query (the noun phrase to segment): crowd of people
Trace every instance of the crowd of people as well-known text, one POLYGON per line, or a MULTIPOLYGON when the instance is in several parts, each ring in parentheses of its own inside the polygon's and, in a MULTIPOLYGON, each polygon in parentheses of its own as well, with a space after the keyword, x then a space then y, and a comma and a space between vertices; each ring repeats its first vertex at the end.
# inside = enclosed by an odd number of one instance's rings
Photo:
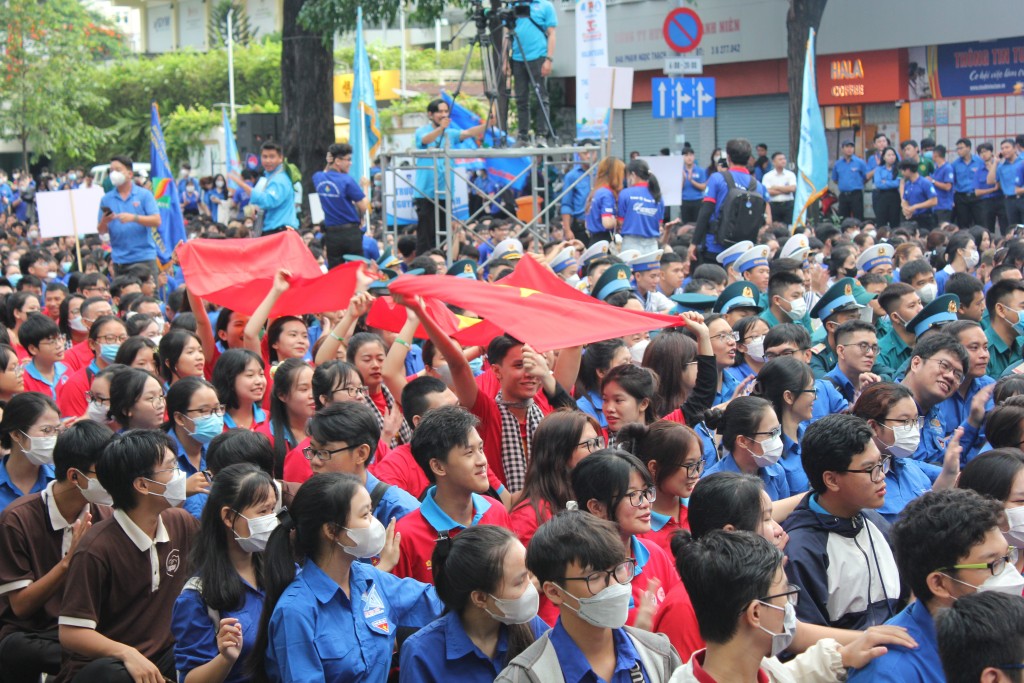
MULTIPOLYGON (((942 153, 933 150, 934 169, 906 168, 902 220, 848 217, 792 229, 779 220, 789 185, 758 173, 751 143, 737 138, 724 145, 725 168, 699 169, 686 153, 681 217, 667 222, 657 180, 643 161, 582 154, 569 186, 596 163, 593 182, 567 197, 545 243, 500 219, 465 225, 451 250, 439 250, 431 222, 389 244, 364 229, 369 185, 348 176, 352 148, 335 144, 315 181, 325 202, 326 225, 300 226, 280 147, 262 149, 264 176, 241 191, 256 209, 245 216, 264 235, 297 228, 324 269, 360 261, 357 291, 336 310, 271 316, 295 280, 283 267, 255 310, 238 311, 201 300, 175 261, 160 265, 152 235, 160 215, 127 156, 112 159, 98 235, 84 239, 79 261, 72 238, 41 240, 30 219, 4 212, 0 290, 0 681, 213 681, 701 681, 1016 681, 1024 667, 1024 515, 1024 244, 1011 223, 986 224, 956 204, 949 215, 914 206, 913 194, 928 174, 941 184, 942 153), (570 300, 584 293, 600 305, 651 313, 651 330, 560 349, 541 349, 497 329, 487 345, 463 347, 445 327, 433 302, 388 291, 394 281, 441 276, 499 284, 529 262, 544 273, 546 293, 566 300, 566 326, 573 326, 570 300), (404 314, 404 322, 374 328, 367 315, 380 296, 404 314)), ((231 241, 252 232, 189 215, 189 235, 231 241)), ((861 165, 848 156, 837 161, 840 212, 865 207, 846 183, 861 165)), ((1016 157, 1005 149, 994 176, 1019 175, 1003 192, 1008 217, 1024 183, 1016 157)), ((489 312, 446 305, 456 315, 487 320, 489 312)), ((421 137, 447 128, 444 108, 421 137)))

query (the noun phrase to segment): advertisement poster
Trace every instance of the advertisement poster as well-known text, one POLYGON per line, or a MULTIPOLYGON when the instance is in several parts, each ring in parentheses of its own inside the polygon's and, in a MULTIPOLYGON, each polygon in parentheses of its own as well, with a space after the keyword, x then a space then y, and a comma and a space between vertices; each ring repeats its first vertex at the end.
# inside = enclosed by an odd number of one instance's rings
POLYGON ((983 42, 949 44, 936 46, 909 48, 908 53, 908 87, 910 99, 949 98, 1020 93, 1024 85, 1024 36, 983 42))
POLYGON ((608 51, 606 9, 605 0, 579 0, 576 5, 576 83, 577 139, 591 138, 598 141, 607 135, 608 107, 595 107, 590 105, 590 75, 593 68, 608 67, 608 51))

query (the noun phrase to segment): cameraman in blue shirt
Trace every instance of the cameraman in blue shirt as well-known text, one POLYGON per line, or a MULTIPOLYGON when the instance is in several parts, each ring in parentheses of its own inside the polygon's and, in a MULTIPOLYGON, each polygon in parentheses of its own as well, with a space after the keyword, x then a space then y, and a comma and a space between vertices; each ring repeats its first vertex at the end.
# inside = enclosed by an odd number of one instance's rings
POLYGON ((363 236, 361 228, 361 218, 370 208, 364 189, 369 187, 369 178, 360 179, 359 183, 349 174, 352 164, 352 147, 348 144, 334 144, 329 147, 327 155, 327 165, 324 170, 313 175, 313 182, 324 212, 324 242, 328 269, 343 264, 345 255, 363 256, 363 236))
POLYGON ((522 146, 528 143, 531 120, 530 109, 531 76, 540 85, 538 93, 543 111, 548 108, 548 99, 546 79, 551 73, 555 48, 555 32, 557 20, 553 5, 547 0, 532 0, 527 3, 518 2, 514 4, 529 4, 529 15, 517 16, 515 29, 516 39, 513 43, 511 67, 517 111, 518 130, 517 145, 522 146))

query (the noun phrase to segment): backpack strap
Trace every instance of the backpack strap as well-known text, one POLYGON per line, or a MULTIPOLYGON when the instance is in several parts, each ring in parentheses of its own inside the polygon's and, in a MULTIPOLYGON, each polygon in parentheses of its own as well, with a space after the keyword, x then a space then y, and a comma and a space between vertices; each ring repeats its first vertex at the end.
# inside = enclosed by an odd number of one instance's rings
POLYGON ((748 188, 747 188, 749 192, 756 192, 757 188, 757 182, 758 182, 752 173, 749 178, 748 188))
POLYGON ((371 497, 371 510, 376 510, 377 507, 386 491, 392 486, 383 481, 378 481, 370 493, 371 497))
POLYGON ((725 169, 720 172, 724 178, 727 182, 727 187, 735 187, 735 182, 730 170, 725 169))
MULTIPOLYGON (((202 595, 202 583, 198 576, 193 576, 187 580, 183 587, 183 592, 186 590, 193 590, 198 593, 203 600, 205 606, 205 599, 202 595)), ((206 605, 207 613, 213 624, 215 633, 220 629, 220 612, 206 605)))

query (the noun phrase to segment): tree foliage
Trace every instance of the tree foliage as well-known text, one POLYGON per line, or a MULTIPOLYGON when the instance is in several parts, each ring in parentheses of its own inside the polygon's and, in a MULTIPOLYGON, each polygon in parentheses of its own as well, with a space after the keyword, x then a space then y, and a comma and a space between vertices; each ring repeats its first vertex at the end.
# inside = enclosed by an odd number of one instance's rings
MULTIPOLYGON (((308 30, 318 32, 324 36, 325 41, 333 39, 333 35, 347 33, 355 29, 357 7, 362 7, 364 24, 368 26, 379 26, 383 21, 392 26, 397 23, 399 0, 380 0, 374 3, 364 3, 359 0, 306 0, 299 15, 299 23, 308 30)), ((431 23, 441 16, 444 10, 454 7, 465 7, 470 4, 465 0, 418 0, 409 15, 409 21, 431 23)))
POLYGON ((120 55, 124 49, 122 37, 108 22, 76 0, 7 0, 4 6, 4 16, 0 24, 0 45, 3 60, 0 89, 0 135, 20 141, 23 152, 23 165, 28 166, 27 150, 30 145, 36 154, 54 155, 58 153, 70 160, 90 159, 105 140, 107 132, 87 125, 86 109, 103 109, 107 104, 102 95, 82 85, 89 78, 93 65, 99 60, 120 55))
POLYGON ((211 49, 226 47, 228 36, 228 15, 230 11, 234 10, 231 23, 232 29, 232 40, 234 44, 243 46, 251 44, 255 40, 258 29, 253 29, 247 13, 243 3, 232 0, 219 0, 212 10, 208 30, 208 42, 211 49))

